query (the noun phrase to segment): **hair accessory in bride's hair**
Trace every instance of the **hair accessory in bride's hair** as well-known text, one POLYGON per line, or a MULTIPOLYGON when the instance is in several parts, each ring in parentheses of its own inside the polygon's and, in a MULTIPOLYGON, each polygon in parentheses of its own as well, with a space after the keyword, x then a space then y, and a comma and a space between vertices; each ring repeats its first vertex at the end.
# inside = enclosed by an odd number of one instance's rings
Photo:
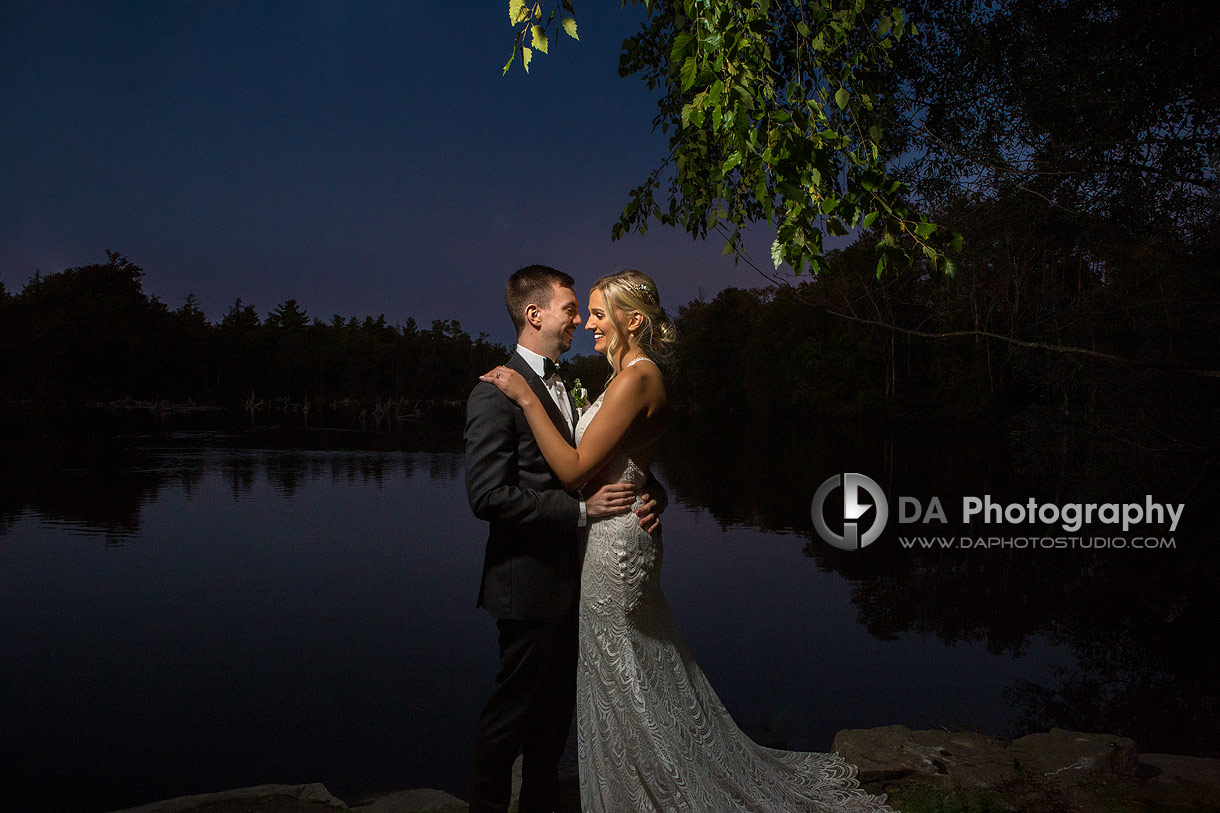
POLYGON ((655 302, 659 302, 656 294, 646 283, 637 283, 632 287, 637 291, 650 297, 655 302))

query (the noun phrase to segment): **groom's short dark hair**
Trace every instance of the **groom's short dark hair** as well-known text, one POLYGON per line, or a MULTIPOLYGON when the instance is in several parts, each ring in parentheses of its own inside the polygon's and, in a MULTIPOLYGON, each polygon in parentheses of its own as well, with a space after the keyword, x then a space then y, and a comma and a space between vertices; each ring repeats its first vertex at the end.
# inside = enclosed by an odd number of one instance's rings
POLYGON ((525 326, 525 308, 531 304, 548 306, 553 295, 552 287, 557 286, 574 289, 574 279, 565 273, 544 265, 531 265, 520 269, 511 276, 507 284, 505 294, 505 302, 518 335, 522 333, 525 326))

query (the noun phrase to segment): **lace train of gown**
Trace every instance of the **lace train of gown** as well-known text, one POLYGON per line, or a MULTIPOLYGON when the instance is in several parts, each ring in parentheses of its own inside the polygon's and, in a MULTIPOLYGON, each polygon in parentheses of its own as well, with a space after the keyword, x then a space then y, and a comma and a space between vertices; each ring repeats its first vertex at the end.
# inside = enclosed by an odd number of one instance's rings
MULTIPOLYGON (((859 791, 854 768, 836 754, 788 752, 758 746, 737 727, 688 651, 659 585, 663 545, 640 529, 633 513, 591 521, 582 573, 579 624, 580 663, 578 680, 577 729, 581 799, 584 813, 639 811, 890 811, 882 798, 859 791)), ((627 452, 620 452, 597 477, 597 482, 631 482, 641 487, 647 478, 627 452)), ((600 398, 584 413, 576 429, 577 444, 601 404, 600 398)))

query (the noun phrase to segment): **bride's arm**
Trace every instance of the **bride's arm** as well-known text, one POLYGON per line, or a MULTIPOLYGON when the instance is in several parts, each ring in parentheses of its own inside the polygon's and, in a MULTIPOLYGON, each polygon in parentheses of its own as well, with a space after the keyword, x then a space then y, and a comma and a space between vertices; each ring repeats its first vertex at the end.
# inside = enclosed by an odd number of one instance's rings
POLYGON ((601 407, 586 429, 578 448, 573 448, 554 425, 540 400, 520 375, 514 371, 501 367, 480 378, 498 386, 522 408, 541 451, 552 469, 567 489, 579 489, 602 467, 616 446, 623 440, 636 418, 647 404, 647 383, 642 375, 628 369, 618 375, 607 389, 601 407))

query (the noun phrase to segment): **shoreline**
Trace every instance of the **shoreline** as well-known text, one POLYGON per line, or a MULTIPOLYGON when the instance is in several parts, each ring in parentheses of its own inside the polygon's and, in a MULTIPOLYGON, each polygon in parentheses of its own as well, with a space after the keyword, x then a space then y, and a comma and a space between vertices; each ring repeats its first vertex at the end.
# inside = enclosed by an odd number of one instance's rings
MULTIPOLYGON (((864 791, 889 794, 889 804, 902 813, 999 812, 1044 813, 1117 813, 1220 812, 1220 759, 1139 752, 1133 740, 1115 735, 1054 730, 1009 740, 983 734, 937 730, 919 731, 900 726, 839 731, 833 748, 858 768, 858 778, 864 791)), ((300 785, 263 785, 158 801, 113 813, 302 813, 351 810, 363 813, 465 813, 468 804, 444 791, 426 788, 379 793, 348 803, 332 795, 320 782, 300 785)), ((519 784, 520 758, 514 775, 514 800, 519 784)))

